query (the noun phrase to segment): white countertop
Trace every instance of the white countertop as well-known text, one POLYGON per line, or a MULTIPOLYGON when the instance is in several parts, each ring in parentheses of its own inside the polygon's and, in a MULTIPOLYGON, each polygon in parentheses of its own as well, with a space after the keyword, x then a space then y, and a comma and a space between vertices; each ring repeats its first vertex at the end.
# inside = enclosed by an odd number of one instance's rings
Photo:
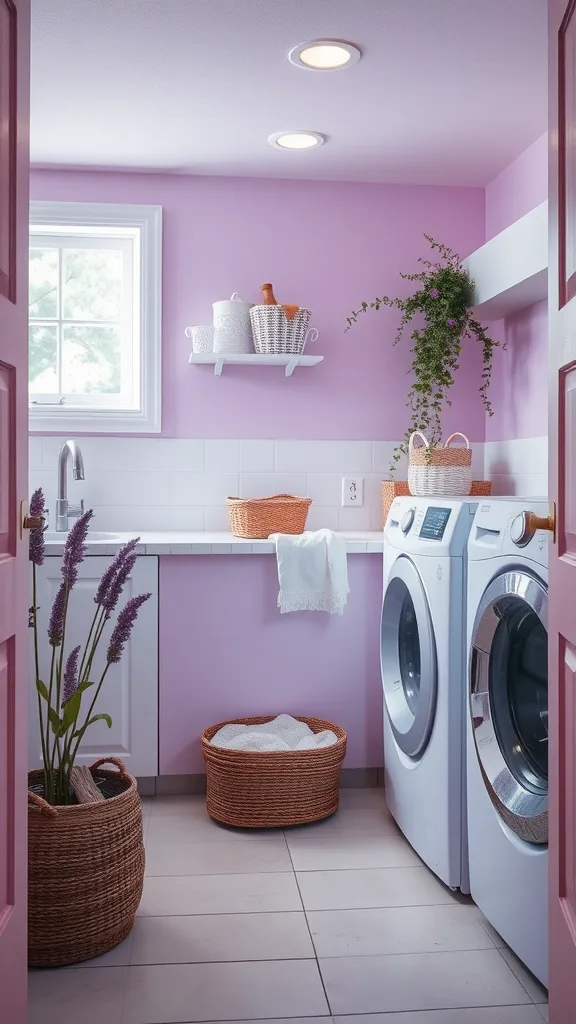
MULTIPOLYGON (((274 543, 268 540, 246 540, 233 536, 230 532, 166 531, 141 531, 138 549, 139 554, 157 555, 236 554, 264 554, 276 552, 274 543)), ((342 531, 348 554, 383 553, 383 533, 379 531, 342 531)), ((138 531, 95 534, 88 538, 87 555, 114 555, 123 544, 138 535, 138 531)), ((47 555, 60 555, 63 550, 66 534, 58 535, 50 532, 46 534, 45 545, 47 555)))

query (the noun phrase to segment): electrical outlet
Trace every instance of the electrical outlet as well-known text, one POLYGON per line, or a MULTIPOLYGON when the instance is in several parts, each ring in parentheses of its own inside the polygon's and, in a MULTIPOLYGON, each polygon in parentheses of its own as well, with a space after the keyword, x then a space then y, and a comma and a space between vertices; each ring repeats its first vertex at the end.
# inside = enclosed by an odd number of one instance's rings
POLYGON ((342 506, 346 507, 363 506, 364 502, 364 478, 343 478, 342 483, 342 506))

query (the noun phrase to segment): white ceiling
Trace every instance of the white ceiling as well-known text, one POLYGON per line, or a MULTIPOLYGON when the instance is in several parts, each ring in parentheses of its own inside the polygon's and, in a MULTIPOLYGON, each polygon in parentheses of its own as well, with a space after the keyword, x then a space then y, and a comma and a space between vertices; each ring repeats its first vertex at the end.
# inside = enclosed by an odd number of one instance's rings
POLYGON ((542 0, 33 0, 31 149, 33 164, 45 166, 124 168, 228 175, 484 185, 546 129, 546 3, 542 0), (324 36, 352 41, 364 51, 361 62, 345 70, 322 74, 295 68, 285 57, 294 44, 324 36), (272 149, 266 142, 269 134, 286 129, 309 129, 327 134, 327 144, 315 151, 292 153, 272 149))

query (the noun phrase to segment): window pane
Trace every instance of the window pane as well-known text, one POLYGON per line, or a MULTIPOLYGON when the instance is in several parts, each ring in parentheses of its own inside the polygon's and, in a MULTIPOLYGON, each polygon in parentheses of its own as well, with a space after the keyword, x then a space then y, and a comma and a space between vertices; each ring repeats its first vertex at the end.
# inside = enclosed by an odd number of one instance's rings
POLYGON ((119 328, 98 326, 68 326, 63 328, 62 361, 62 389, 63 393, 82 394, 95 393, 118 394, 121 390, 121 332, 119 328))
POLYGON ((64 319, 89 320, 117 320, 121 318, 122 294, 122 254, 121 250, 99 249, 90 249, 70 250, 63 250, 64 269, 63 286, 63 315, 64 319))
POLYGON ((57 326, 30 326, 29 333, 29 390, 34 393, 54 394, 59 392, 58 383, 57 358, 58 345, 57 326))
POLYGON ((58 292, 58 249, 42 248, 31 248, 29 263, 29 316, 38 319, 51 319, 57 317, 58 292))

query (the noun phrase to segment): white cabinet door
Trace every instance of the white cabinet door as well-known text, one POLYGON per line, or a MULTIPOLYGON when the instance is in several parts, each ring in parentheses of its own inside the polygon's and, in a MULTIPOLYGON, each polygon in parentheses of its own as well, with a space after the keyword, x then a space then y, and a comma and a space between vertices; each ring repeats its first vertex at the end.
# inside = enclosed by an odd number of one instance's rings
MULTIPOLYGON (((130 598, 144 592, 151 592, 152 596, 141 608, 129 642, 120 663, 111 665, 105 680, 94 713, 108 713, 112 719, 112 729, 100 721, 89 728, 80 747, 77 764, 90 764, 97 759, 109 755, 120 757, 130 773, 136 776, 156 776, 158 772, 158 558, 144 555, 139 557, 124 590, 119 608, 130 598)), ((112 560, 108 557, 88 556, 79 567, 79 578, 70 598, 65 646, 65 656, 80 643, 83 649, 95 609, 94 597, 102 574, 112 560)), ((49 684, 51 649, 48 642, 47 631, 52 603, 61 582, 61 557, 46 557, 43 565, 37 569, 37 601, 39 609, 40 663, 41 678, 49 684)), ((30 703, 30 768, 42 767, 34 673, 32 667, 30 703)), ((99 679, 104 666, 109 637, 115 622, 114 616, 105 628, 93 668, 92 678, 99 679)), ((83 706, 88 708, 92 690, 84 695, 83 706)))

